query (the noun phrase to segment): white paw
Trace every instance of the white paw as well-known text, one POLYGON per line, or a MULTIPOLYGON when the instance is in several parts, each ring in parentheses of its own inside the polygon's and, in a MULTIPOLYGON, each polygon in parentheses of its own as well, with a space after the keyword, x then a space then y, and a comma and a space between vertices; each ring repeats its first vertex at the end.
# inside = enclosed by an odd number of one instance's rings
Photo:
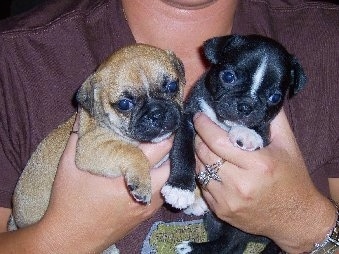
POLYGON ((191 191, 173 187, 169 185, 165 185, 161 190, 161 192, 165 199, 165 202, 171 205, 175 208, 179 209, 183 209, 186 208, 192 204, 193 204, 195 198, 194 197, 194 192, 191 191))
POLYGON ((197 197, 192 205, 191 205, 186 209, 184 211, 185 214, 198 216, 202 215, 209 210, 207 205, 203 198, 202 197, 198 197, 198 199, 197 197))
POLYGON ((230 140, 234 146, 238 147, 243 150, 252 151, 263 147, 263 140, 261 136, 253 130, 243 126, 233 126, 229 132, 229 136, 230 140))
POLYGON ((189 245, 189 241, 183 241, 183 242, 176 246, 176 253, 179 254, 186 254, 191 252, 192 250, 192 249, 189 245))

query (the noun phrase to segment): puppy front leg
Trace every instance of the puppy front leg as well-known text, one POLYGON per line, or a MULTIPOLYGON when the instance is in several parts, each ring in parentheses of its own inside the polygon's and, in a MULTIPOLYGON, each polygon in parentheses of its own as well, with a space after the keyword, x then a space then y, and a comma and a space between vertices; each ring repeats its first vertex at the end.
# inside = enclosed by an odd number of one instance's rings
POLYGON ((148 159, 139 148, 127 143, 121 141, 104 138, 105 135, 96 135, 92 133, 88 133, 80 138, 79 137, 77 148, 76 159, 76 163, 78 167, 93 174, 109 177, 116 177, 122 175, 125 177, 126 183, 129 190, 134 199, 143 203, 150 203, 151 197, 151 181, 149 172, 150 166, 148 159), (92 140, 96 140, 97 145, 88 146, 94 141, 92 140))
POLYGON ((175 135, 174 142, 170 154, 170 161, 171 169, 169 179, 161 191, 167 203, 178 209, 182 209, 186 208, 194 202, 194 190, 196 186, 195 181, 195 166, 196 164, 194 150, 194 140, 195 132, 192 120, 194 115, 185 113, 183 117, 181 124, 175 135))

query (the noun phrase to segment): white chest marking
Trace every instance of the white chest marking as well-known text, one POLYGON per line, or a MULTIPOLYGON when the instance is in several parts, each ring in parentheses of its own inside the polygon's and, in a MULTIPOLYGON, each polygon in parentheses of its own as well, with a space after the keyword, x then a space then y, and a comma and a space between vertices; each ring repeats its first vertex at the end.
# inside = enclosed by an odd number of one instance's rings
POLYGON ((252 97, 255 97, 255 95, 259 88, 263 80, 264 76, 266 72, 267 66, 267 56, 265 56, 262 60, 258 68, 255 72, 253 76, 253 82, 251 87, 251 91, 250 92, 252 97))
POLYGON ((237 124, 230 121, 220 122, 217 118, 215 112, 211 107, 205 100, 201 99, 200 100, 200 109, 215 123, 220 127, 228 132, 230 130, 231 126, 237 125, 237 124))

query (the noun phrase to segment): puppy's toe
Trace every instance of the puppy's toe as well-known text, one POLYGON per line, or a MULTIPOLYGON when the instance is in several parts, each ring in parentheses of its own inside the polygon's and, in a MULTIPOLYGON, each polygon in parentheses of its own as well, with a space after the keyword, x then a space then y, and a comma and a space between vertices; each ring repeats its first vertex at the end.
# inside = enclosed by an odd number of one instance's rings
POLYGON ((136 201, 146 204, 149 204, 151 200, 151 195, 145 194, 146 195, 142 194, 141 194, 137 191, 130 191, 131 194, 136 201))
POLYGON ((140 183, 140 182, 141 181, 128 179, 127 182, 127 186, 130 192, 130 193, 136 201, 146 204, 149 204, 151 200, 151 185, 147 183, 145 184, 140 183))
POLYGON ((236 139, 236 143, 239 147, 243 147, 244 145, 242 141, 243 140, 238 139, 237 141, 236 139))
POLYGON ((183 242, 177 245, 176 248, 176 253, 179 254, 187 254, 192 252, 192 247, 190 246, 190 242, 188 241, 183 241, 183 242))
POLYGON ((249 151, 253 151, 259 149, 263 147, 263 140, 261 136, 256 132, 253 130, 246 127, 240 126, 234 126, 236 127, 232 127, 229 133, 229 136, 230 140, 234 146, 238 147, 241 149, 249 151))
POLYGON ((178 209, 184 209, 186 208, 194 202, 195 198, 194 192, 187 190, 181 189, 170 185, 166 185, 162 188, 161 192, 165 199, 166 203, 167 203, 178 209))
POLYGON ((204 214, 209 210, 207 205, 203 198, 199 197, 200 198, 196 198, 193 204, 188 207, 188 208, 184 210, 184 213, 190 215, 200 216, 204 214))

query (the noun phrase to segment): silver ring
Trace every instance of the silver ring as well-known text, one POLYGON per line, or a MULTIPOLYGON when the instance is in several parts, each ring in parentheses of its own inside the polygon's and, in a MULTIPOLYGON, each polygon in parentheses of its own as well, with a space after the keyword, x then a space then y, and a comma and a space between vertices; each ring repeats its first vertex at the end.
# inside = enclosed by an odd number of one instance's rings
POLYGON ((197 174, 196 179, 197 177, 197 180, 202 187, 205 188, 211 179, 211 178, 208 172, 206 171, 201 171, 201 172, 197 174))
POLYGON ((71 132, 70 130, 70 135, 74 134, 78 134, 78 131, 76 130, 72 130, 71 132))
POLYGON ((220 168, 226 160, 222 159, 218 161, 217 162, 210 165, 206 164, 205 167, 205 171, 200 171, 202 172, 198 173, 196 177, 200 185, 204 188, 205 188, 211 179, 221 182, 221 179, 218 174, 217 174, 220 168))

